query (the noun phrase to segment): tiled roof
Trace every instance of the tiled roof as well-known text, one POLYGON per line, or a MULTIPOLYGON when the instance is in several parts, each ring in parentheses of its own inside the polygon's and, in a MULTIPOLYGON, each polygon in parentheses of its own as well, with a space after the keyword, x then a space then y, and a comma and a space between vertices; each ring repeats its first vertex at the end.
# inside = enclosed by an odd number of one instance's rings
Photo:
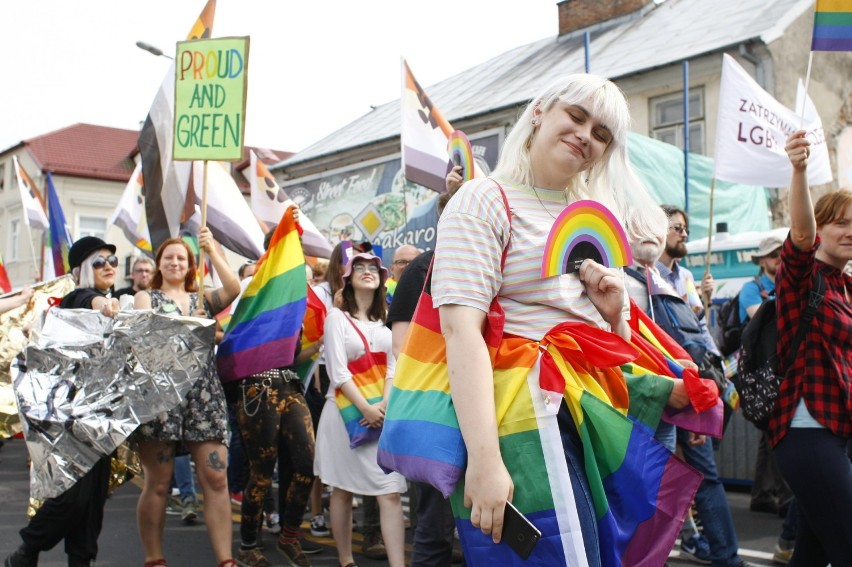
POLYGON ((56 175, 62 175, 114 181, 128 181, 134 169, 133 157, 137 151, 137 131, 80 123, 38 136, 22 142, 32 155, 42 171, 49 171, 56 175))
MULTIPOLYGON (((787 27, 813 5, 813 0, 665 0, 649 10, 612 20, 590 29, 590 47, 592 72, 615 80, 705 54, 717 52, 754 39, 767 45, 779 38, 787 27)), ((515 48, 425 89, 434 104, 450 122, 461 120, 526 103, 551 80, 562 75, 584 71, 583 29, 561 37, 555 36, 515 48)), ((398 99, 382 105, 277 165, 277 169, 400 136, 399 103, 398 99)))

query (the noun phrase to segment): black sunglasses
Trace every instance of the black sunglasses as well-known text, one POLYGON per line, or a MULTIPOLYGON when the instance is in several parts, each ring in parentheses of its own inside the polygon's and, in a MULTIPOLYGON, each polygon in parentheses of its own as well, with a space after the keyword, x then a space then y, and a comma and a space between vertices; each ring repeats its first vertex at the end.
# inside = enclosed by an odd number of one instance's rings
POLYGON ((118 266, 119 260, 116 255, 112 255, 106 258, 101 256, 95 258, 91 263, 91 265, 95 270, 104 268, 107 263, 114 268, 118 266))

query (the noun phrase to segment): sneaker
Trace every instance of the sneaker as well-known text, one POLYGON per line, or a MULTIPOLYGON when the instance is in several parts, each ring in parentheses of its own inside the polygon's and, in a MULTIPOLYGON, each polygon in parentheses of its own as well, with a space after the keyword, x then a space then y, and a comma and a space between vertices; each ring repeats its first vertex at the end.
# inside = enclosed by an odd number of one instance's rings
POLYGON ((311 567, 311 563, 307 558, 298 540, 296 541, 284 541, 279 538, 277 545, 278 549, 288 560, 293 567, 311 567))
POLYGON ((785 565, 789 562, 792 557, 794 549, 794 542, 780 538, 775 545, 772 560, 775 563, 785 565))
POLYGON ((304 538, 301 534, 299 538, 299 543, 302 550, 306 555, 312 555, 320 553, 323 551, 323 546, 311 541, 304 538))
POLYGON ((182 514, 180 501, 175 497, 169 497, 167 500, 165 513, 168 515, 180 515, 182 514))
POLYGON ((272 567, 272 563, 264 556, 260 549, 256 548, 249 549, 239 549, 234 559, 237 565, 241 567, 272 567))
POLYGON ((698 534, 694 534, 692 537, 685 541, 682 540, 680 548, 680 555, 684 558, 702 564, 711 564, 709 544, 706 540, 698 534))
POLYGON ((231 505, 241 506, 243 498, 243 493, 241 492, 231 492, 230 494, 231 505))
POLYGON ((37 567, 39 552, 31 550, 24 545, 21 545, 17 550, 6 558, 4 564, 5 567, 37 567))
POLYGON ((265 514, 264 528, 268 531, 274 534, 277 534, 281 532, 281 527, 279 522, 280 518, 279 514, 276 512, 273 512, 265 514))
POLYGON ((312 517, 310 524, 310 531, 312 536, 319 537, 326 537, 330 536, 330 531, 327 526, 324 515, 323 514, 319 514, 312 517))
POLYGON ((387 551, 380 533, 365 537, 362 546, 362 554, 371 559, 382 560, 387 559, 387 551))
POLYGON ((182 506, 181 518, 184 523, 189 525, 194 523, 198 516, 197 504, 193 498, 189 497, 183 501, 182 506))

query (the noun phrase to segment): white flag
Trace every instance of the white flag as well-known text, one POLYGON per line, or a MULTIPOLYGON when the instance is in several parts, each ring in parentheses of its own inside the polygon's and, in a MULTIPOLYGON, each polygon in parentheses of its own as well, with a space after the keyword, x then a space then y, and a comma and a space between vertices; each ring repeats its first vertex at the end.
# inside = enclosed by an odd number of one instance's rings
MULTIPOLYGON (((264 163, 258 157, 254 151, 250 149, 250 166, 246 176, 249 181, 251 189, 251 207, 254 214, 267 225, 265 230, 272 230, 280 221, 287 208, 295 203, 284 190, 280 188, 264 163)), ((303 231, 301 239, 304 253, 309 256, 329 258, 333 247, 307 216, 303 210, 299 212, 299 224, 303 231)))
MULTIPOLYGON (((230 173, 222 163, 209 160, 207 176, 207 224, 216 240, 226 248, 247 258, 257 260, 263 253, 263 233, 258 222, 230 173)), ((203 172, 204 162, 196 161, 192 163, 195 199, 197 204, 202 204, 204 176, 203 172)))
POLYGON ((138 248, 149 254, 153 252, 147 223, 143 193, 144 185, 141 160, 136 167, 109 222, 121 228, 127 238, 138 248))
MULTIPOLYGON (((792 168, 784 148, 787 137, 802 126, 802 119, 798 114, 782 105, 757 84, 751 76, 729 55, 725 54, 723 60, 716 139, 714 175, 717 179, 756 186, 785 187, 789 186, 792 168)), ((826 157, 824 164, 821 159, 809 162, 808 173, 808 182, 813 185, 827 183, 833 179, 827 158, 827 149, 821 123, 815 111, 806 115, 803 129, 807 131, 812 144, 811 148, 812 154, 824 152, 826 157)))
POLYGON ((30 177, 19 162, 17 156, 13 156, 13 161, 24 212, 23 218, 26 225, 32 226, 46 232, 49 228, 49 223, 43 207, 37 198, 38 190, 30 177))

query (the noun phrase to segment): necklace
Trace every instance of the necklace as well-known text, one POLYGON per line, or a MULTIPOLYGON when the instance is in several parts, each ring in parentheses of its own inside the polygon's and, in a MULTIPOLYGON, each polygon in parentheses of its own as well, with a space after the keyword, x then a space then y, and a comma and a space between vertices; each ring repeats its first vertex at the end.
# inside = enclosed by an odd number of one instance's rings
POLYGON ((533 186, 531 187, 537 199, 541 206, 550 217, 554 220, 557 218, 553 215, 542 201, 539 196, 535 187, 533 186))

